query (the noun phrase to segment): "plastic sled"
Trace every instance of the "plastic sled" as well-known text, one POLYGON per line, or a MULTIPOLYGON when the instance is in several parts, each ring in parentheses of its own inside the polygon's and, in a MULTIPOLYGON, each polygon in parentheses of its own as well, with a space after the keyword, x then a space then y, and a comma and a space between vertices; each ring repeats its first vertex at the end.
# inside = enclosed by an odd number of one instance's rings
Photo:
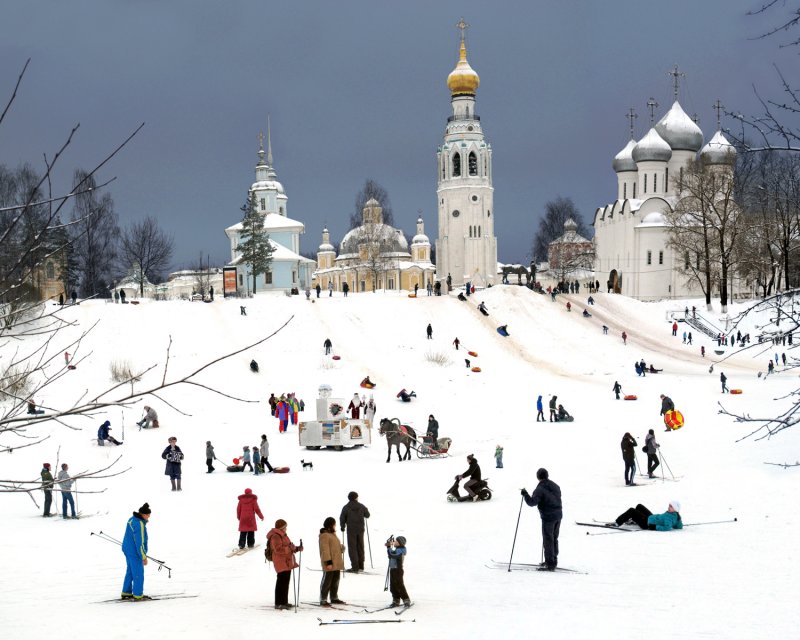
POLYGON ((672 410, 665 413, 664 418, 664 422, 667 429, 672 430, 676 430, 680 428, 684 425, 684 418, 681 412, 676 410, 672 410))
POLYGON ((336 355, 333 355, 332 358, 333 360, 337 360, 337 361, 341 359, 340 356, 336 355))
POLYGON ((226 467, 227 472, 242 472, 243 470, 243 466, 237 465, 231 465, 226 467))
POLYGON ((372 383, 370 384, 361 382, 360 387, 368 389, 372 389, 375 388, 376 384, 372 383))
POLYGON ((472 356, 473 357, 477 357, 478 355, 478 353, 473 351, 468 351, 468 355, 472 356))
POLYGON ((273 469, 273 473, 279 473, 284 474, 282 473, 287 473, 291 470, 290 469, 289 467, 282 466, 284 467, 274 467, 273 469))
POLYGON ((479 367, 472 367, 471 370, 473 372, 481 372, 481 368, 479 367))
POLYGON ((408 294, 408 298, 415 298, 418 296, 415 294, 408 294))
POLYGON ((497 332, 502 336, 504 337, 508 337, 509 335, 508 333, 500 328, 497 328, 497 332))
POLYGON ((735 395, 742 394, 742 389, 730 389, 729 393, 735 395))
POLYGON ((636 395, 630 394, 631 395, 626 395, 624 396, 624 400, 630 400, 630 401, 638 399, 636 395))

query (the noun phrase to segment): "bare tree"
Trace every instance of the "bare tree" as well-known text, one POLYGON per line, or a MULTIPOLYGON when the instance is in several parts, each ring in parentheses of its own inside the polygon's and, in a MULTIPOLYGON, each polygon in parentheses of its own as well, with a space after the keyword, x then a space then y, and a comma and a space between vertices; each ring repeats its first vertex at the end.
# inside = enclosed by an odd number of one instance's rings
POLYGON ((540 220, 538 228, 532 242, 532 259, 536 262, 547 259, 549 244, 564 233, 564 223, 571 217, 577 225, 577 233, 589 239, 591 233, 585 224, 581 214, 572 200, 567 197, 558 196, 557 198, 546 203, 544 215, 540 220))
POLYGON ((350 217, 349 229, 354 229, 362 224, 362 218, 363 210, 366 204, 370 199, 374 199, 378 201, 383 209, 382 214, 384 223, 391 226, 394 226, 393 212, 388 193, 385 188, 371 178, 366 180, 363 187, 357 194, 355 199, 354 210, 350 217))
POLYGON ((153 217, 147 216, 144 220, 132 223, 123 235, 121 242, 121 257, 122 265, 126 266, 132 270, 132 277, 139 286, 140 296, 144 296, 144 284, 148 281, 155 284, 161 281, 162 273, 168 268, 173 250, 173 238, 164 232, 153 217))

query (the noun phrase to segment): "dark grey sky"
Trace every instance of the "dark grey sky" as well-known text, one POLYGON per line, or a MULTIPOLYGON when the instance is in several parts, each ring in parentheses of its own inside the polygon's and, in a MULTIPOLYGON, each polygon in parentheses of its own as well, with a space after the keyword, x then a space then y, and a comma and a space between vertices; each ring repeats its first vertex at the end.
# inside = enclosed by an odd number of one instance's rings
POLYGON ((627 140, 626 110, 633 105, 639 113, 636 134, 641 138, 648 126, 645 103, 651 95, 660 103, 658 118, 671 105, 672 89, 667 70, 677 63, 686 74, 679 98, 688 114, 697 113, 707 140, 713 133, 716 119, 711 106, 718 97, 732 110, 758 112, 752 86, 779 98, 773 62, 796 78, 797 50, 778 50, 778 42, 750 40, 787 11, 780 7, 766 19, 745 17, 758 0, 471 1, 238 1, 27 0, 5 3, 0 20, 0 96, 6 99, 26 58, 33 58, 20 94, 0 133, 0 162, 11 166, 27 160, 41 168, 43 152, 51 155, 77 121, 82 128, 57 173, 65 187, 75 166, 91 167, 141 122, 147 123, 143 131, 99 176, 119 178, 110 187, 122 224, 153 214, 176 239, 175 268, 193 263, 201 251, 220 264, 230 258, 224 228, 238 221, 257 157, 257 136, 271 115, 275 167, 289 197, 289 215, 307 225, 300 248, 315 251, 326 222, 336 242, 345 234, 355 195, 368 176, 389 190, 397 225, 412 234, 417 213, 421 208, 429 237, 436 239, 436 147, 441 141, 450 106, 445 80, 457 60, 459 16, 467 19, 469 61, 482 78, 476 105, 493 152, 498 260, 529 262, 531 241, 544 203, 559 195, 572 197, 589 223, 595 208, 615 198, 616 184, 610 161, 627 140))

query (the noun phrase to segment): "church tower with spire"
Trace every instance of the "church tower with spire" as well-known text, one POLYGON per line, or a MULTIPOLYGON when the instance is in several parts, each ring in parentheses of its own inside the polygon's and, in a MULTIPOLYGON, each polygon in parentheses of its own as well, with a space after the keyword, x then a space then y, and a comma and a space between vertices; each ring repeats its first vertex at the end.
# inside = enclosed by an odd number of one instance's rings
POLYGON ((438 239, 436 245, 437 279, 444 280, 450 275, 453 285, 460 285, 466 282, 484 286, 495 283, 497 268, 497 246, 494 231, 494 219, 491 146, 485 141, 480 118, 475 111, 475 95, 481 79, 468 63, 465 36, 467 25, 462 18, 457 25, 461 32, 459 58, 455 68, 448 76, 447 85, 451 93, 452 115, 448 117, 443 143, 437 150, 437 171, 438 239))

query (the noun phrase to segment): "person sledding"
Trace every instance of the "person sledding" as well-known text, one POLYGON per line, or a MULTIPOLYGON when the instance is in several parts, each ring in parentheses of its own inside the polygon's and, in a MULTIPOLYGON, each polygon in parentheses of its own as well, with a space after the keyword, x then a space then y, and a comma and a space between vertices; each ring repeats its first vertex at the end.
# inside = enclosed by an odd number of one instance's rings
POLYGON ((556 422, 570 422, 574 421, 574 417, 569 414, 564 408, 562 404, 559 404, 557 413, 556 418, 556 422))
POLYGON ((662 372, 664 368, 660 369, 655 368, 653 364, 651 363, 648 368, 648 372, 652 374, 656 374, 662 372))
POLYGON ((466 297, 463 292, 459 292, 458 296, 457 296, 460 301, 466 301, 466 297))
POLYGON ((485 304, 482 300, 478 306, 478 310, 485 316, 488 316, 489 314, 485 304))
POLYGON ((124 444, 121 442, 116 440, 109 432, 111 430, 110 421, 107 420, 99 427, 97 435, 97 441, 99 446, 104 446, 106 441, 110 442, 118 446, 124 444))
POLYGON ((502 325, 497 328, 497 332, 501 335, 505 337, 507 337, 510 335, 507 328, 508 325, 502 325))
POLYGON ((396 397, 400 398, 404 402, 410 402, 412 397, 416 397, 416 393, 412 390, 411 392, 407 392, 405 388, 403 388, 398 393, 396 397))
POLYGON ((371 381, 368 375, 361 381, 360 385, 362 388, 366 388, 371 389, 373 388, 377 385, 371 381))
POLYGON ((592 317, 590 313, 585 309, 584 309, 582 313, 583 317, 588 318, 592 317))

